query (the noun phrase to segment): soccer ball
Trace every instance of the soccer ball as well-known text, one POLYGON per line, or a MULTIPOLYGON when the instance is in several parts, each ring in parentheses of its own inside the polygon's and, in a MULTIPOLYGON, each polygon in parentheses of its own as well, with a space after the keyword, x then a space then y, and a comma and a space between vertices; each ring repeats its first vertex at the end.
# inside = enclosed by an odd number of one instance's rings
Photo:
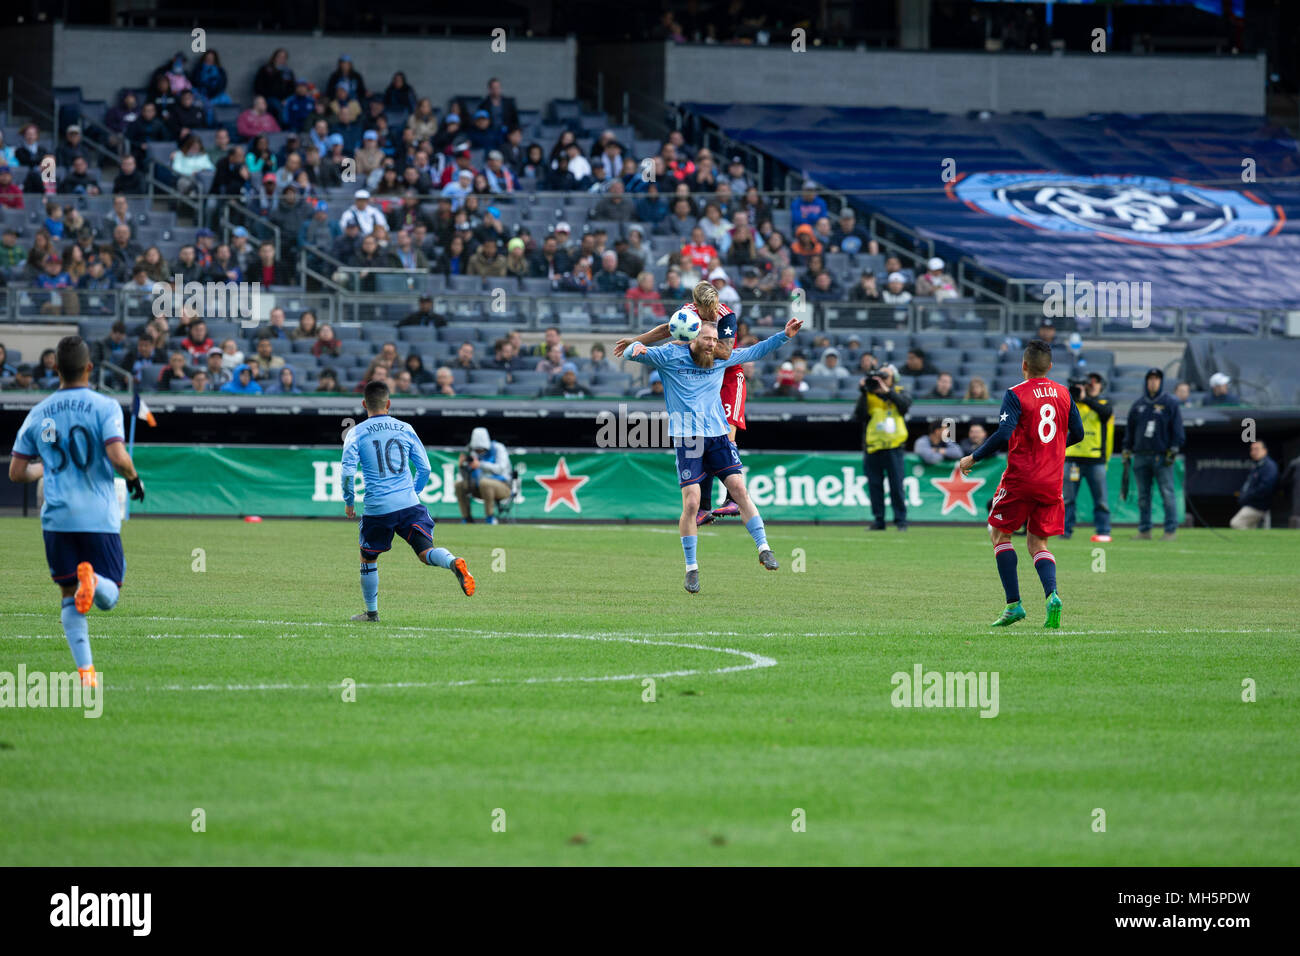
POLYGON ((668 325, 670 334, 673 339, 682 342, 688 342, 694 340, 698 335, 701 325, 698 315, 685 309, 676 312, 670 319, 668 325))

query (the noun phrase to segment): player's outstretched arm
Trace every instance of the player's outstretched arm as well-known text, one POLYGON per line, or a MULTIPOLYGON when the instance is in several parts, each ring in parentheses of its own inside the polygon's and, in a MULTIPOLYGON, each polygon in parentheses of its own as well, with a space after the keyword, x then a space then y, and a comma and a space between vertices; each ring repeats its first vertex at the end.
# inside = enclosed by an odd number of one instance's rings
POLYGON ((131 458, 124 444, 120 441, 114 441, 106 446, 105 453, 110 462, 119 474, 125 479, 131 498, 137 501, 143 501, 145 497, 144 487, 131 458))
MULTIPOLYGON (((789 341, 789 333, 783 331, 775 334, 752 346, 735 349, 727 359, 717 363, 725 367, 757 360, 778 349, 789 341)), ((793 318, 787 325, 786 330, 793 326, 795 333, 802 326, 802 322, 793 318)))
POLYGON ((663 367, 663 355, 664 349, 660 348, 650 349, 639 341, 632 343, 625 356, 629 360, 642 364, 663 367))
POLYGON ((622 357, 627 347, 634 343, 640 343, 648 346, 670 338, 670 334, 666 322, 656 326, 647 332, 631 339, 621 338, 614 344, 613 354, 615 358, 622 357))

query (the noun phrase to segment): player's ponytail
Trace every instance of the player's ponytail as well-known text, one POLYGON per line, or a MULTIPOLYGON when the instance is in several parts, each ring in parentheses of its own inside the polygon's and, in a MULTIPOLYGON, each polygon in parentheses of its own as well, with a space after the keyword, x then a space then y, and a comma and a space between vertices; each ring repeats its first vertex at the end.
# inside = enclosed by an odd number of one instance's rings
POLYGON ((709 281, 701 281, 693 289, 693 303, 702 322, 716 322, 719 299, 717 289, 709 281))

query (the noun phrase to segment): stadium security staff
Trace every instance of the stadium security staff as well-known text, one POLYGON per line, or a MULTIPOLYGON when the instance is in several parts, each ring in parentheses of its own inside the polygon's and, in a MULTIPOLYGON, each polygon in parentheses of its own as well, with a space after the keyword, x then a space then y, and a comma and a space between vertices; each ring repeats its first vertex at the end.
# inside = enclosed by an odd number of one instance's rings
POLYGON ((1092 371, 1086 380, 1072 381, 1070 385, 1072 396, 1079 410, 1084 429, 1084 440, 1066 449, 1063 497, 1065 512, 1063 538, 1071 538, 1076 518, 1076 502, 1081 482, 1087 481, 1094 504, 1093 512, 1095 532, 1090 540, 1103 543, 1111 541, 1110 510, 1108 505, 1107 464, 1113 450, 1114 420, 1112 407, 1108 399, 1100 397, 1106 383, 1102 373, 1092 371))
POLYGON ((859 381, 860 395, 854 413, 855 420, 864 425, 864 469, 867 476, 874 521, 867 530, 884 530, 886 526, 884 495, 884 476, 888 476, 895 521, 899 531, 907 529, 906 503, 902 485, 903 471, 903 448, 908 436, 905 416, 913 400, 901 385, 896 385, 897 371, 893 365, 886 365, 859 381))
POLYGON ((1154 367, 1146 373, 1144 394, 1130 407, 1123 445, 1124 459, 1133 458, 1133 474, 1137 482, 1139 513, 1139 539, 1150 539, 1152 520, 1151 484, 1154 478, 1160 491, 1164 513, 1164 540, 1173 540, 1177 524, 1177 516, 1174 496, 1173 463, 1185 440, 1179 401, 1163 390, 1163 371, 1154 367))
POLYGON ((1240 530, 1257 528, 1267 514, 1271 511, 1273 495, 1278 484, 1279 468, 1268 455, 1267 446, 1261 440, 1251 443, 1249 453, 1254 464, 1238 494, 1239 509, 1230 520, 1230 527, 1240 530))
POLYGON ((501 442, 492 441, 486 428, 478 427, 473 429, 467 451, 458 457, 460 476, 454 485, 463 522, 472 522, 471 509, 471 497, 480 498, 483 502, 487 524, 496 524, 498 503, 509 498, 512 493, 512 468, 507 450, 501 442))

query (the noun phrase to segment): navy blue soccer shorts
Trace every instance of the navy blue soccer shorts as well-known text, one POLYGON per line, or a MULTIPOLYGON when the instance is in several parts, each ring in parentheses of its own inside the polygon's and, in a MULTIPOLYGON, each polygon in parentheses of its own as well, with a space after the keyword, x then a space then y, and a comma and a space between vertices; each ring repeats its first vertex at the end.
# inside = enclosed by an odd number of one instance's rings
POLYGON ((434 522, 424 505, 418 505, 385 514, 363 514, 359 527, 359 543, 363 558, 373 560, 381 553, 389 551, 394 533, 406 540, 417 554, 433 546, 434 522))
POLYGON ((707 475, 722 478, 742 471, 742 463, 736 446, 727 435, 706 437, 697 437, 689 439, 674 438, 679 485, 683 487, 702 482, 707 475))
POLYGON ((88 561, 98 575, 120 586, 124 581, 125 562, 120 535, 116 533, 82 532, 61 532, 48 530, 43 532, 46 555, 52 579, 59 585, 75 583, 77 577, 76 572, 77 564, 88 561))

